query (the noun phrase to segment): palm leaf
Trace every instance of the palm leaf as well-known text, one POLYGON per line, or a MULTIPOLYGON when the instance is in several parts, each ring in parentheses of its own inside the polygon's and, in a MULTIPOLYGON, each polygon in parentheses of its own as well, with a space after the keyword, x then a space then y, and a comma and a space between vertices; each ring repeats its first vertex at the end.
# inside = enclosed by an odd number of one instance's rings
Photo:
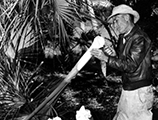
MULTIPOLYGON (((50 35, 50 38, 55 38, 50 40, 55 44, 59 46, 60 50, 64 50, 65 52, 68 47, 69 36, 66 30, 65 23, 70 25, 74 18, 72 15, 73 11, 67 6, 66 7, 61 5, 55 0, 54 1, 48 0, 43 1, 37 0, 36 1, 30 0, 17 0, 12 3, 12 7, 8 4, 1 4, 1 14, 0 14, 3 19, 1 21, 1 26, 3 27, 2 42, 0 49, 1 53, 0 68, 0 76, 1 74, 0 86, 1 94, 0 98, 3 102, 1 103, 6 106, 4 111, 5 111, 1 118, 7 119, 14 116, 14 112, 18 114, 18 111, 21 111, 21 108, 25 108, 29 109, 29 112, 33 110, 40 103, 44 100, 44 98, 57 88, 61 81, 61 78, 60 80, 53 78, 50 84, 46 85, 43 79, 37 86, 38 80, 40 67, 34 68, 35 72, 33 74, 27 69, 21 65, 22 58, 22 54, 25 56, 31 53, 32 47, 38 50, 43 49, 44 45, 45 36, 50 35), (51 16, 50 18, 46 18, 42 16, 41 12, 45 6, 50 6, 51 10, 46 14, 51 16), (31 50, 26 53, 24 51, 21 55, 21 50, 26 50, 27 47, 31 50), (47 28, 43 27, 51 22, 52 27, 47 28), (41 43, 40 47, 33 45, 38 42, 41 43), (46 91, 49 86, 50 91, 46 91), (48 20, 48 23, 44 22, 48 20)), ((54 101, 55 102, 56 98, 54 101)))

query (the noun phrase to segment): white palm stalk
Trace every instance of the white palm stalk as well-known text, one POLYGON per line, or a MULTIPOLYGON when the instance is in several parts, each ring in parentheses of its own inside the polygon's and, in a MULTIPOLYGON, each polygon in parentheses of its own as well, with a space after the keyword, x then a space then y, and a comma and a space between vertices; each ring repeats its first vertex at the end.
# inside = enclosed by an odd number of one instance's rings
POLYGON ((51 104, 60 94, 71 81, 71 79, 73 79, 77 74, 84 66, 90 59, 92 56, 90 52, 93 48, 99 48, 103 47, 104 43, 105 45, 105 39, 104 41, 103 37, 98 36, 96 37, 95 38, 92 44, 88 50, 86 52, 79 60, 69 73, 63 81, 59 84, 58 88, 53 91, 38 107, 28 116, 23 120, 28 120, 30 119, 44 107, 49 107, 51 104))

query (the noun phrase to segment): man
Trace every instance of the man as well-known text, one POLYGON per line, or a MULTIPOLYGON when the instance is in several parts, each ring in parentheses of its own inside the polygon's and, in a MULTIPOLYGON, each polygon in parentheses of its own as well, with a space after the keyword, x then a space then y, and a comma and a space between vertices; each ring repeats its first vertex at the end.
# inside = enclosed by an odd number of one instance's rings
POLYGON ((152 120, 152 114, 151 110, 153 101, 153 91, 152 87, 151 66, 151 41, 147 35, 136 25, 135 24, 139 19, 140 18, 138 13, 129 6, 123 4, 113 8, 112 14, 108 17, 108 21, 112 30, 118 35, 120 36, 118 42, 116 53, 111 49, 107 47, 106 48, 103 53, 103 51, 99 49, 95 49, 91 50, 91 54, 102 61, 106 62, 108 66, 112 67, 122 72, 122 79, 123 87, 120 99, 118 105, 117 112, 113 120, 152 120))

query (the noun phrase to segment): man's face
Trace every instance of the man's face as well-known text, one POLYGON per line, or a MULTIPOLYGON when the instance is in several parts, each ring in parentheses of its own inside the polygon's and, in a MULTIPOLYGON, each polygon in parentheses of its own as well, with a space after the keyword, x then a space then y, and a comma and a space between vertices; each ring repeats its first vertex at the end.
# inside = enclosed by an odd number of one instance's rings
POLYGON ((112 18, 111 17, 110 23, 110 27, 118 34, 124 34, 126 31, 126 29, 128 25, 127 19, 126 21, 125 16, 127 15, 123 14, 118 14, 120 15, 117 15, 112 18))

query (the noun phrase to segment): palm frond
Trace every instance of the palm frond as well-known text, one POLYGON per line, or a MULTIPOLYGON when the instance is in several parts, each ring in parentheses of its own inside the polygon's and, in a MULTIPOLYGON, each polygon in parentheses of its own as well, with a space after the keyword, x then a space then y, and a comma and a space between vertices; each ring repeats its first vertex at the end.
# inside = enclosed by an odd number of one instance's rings
POLYGON ((70 37, 71 37, 68 32, 68 27, 73 29, 73 23, 75 19, 74 10, 68 6, 59 3, 58 0, 43 0, 45 1, 37 0, 16 0, 11 4, 6 4, 5 2, 1 5, 0 9, 0 14, 2 18, 1 23, 2 28, 3 26, 2 41, 0 51, 2 51, 0 54, 0 77, 1 75, 0 84, 0 98, 3 102, 1 103, 6 106, 7 106, 7 110, 6 110, 8 114, 15 113, 23 108, 27 108, 29 112, 28 113, 32 112, 38 105, 44 101, 47 96, 52 92, 57 90, 58 91, 53 99, 51 103, 55 104, 56 101, 62 90, 63 90, 60 85, 63 79, 56 79, 55 77, 51 78, 54 80, 46 80, 39 75, 40 69, 40 65, 38 65, 32 70, 36 71, 33 73, 27 69, 22 65, 21 61, 24 60, 23 56, 32 57, 32 55, 34 59, 38 59, 35 54, 42 51, 45 46, 45 43, 47 43, 47 35, 50 42, 51 41, 53 45, 53 50, 64 50, 60 53, 65 53, 69 49, 70 37), (48 7, 48 11, 43 14, 43 10, 48 7))

